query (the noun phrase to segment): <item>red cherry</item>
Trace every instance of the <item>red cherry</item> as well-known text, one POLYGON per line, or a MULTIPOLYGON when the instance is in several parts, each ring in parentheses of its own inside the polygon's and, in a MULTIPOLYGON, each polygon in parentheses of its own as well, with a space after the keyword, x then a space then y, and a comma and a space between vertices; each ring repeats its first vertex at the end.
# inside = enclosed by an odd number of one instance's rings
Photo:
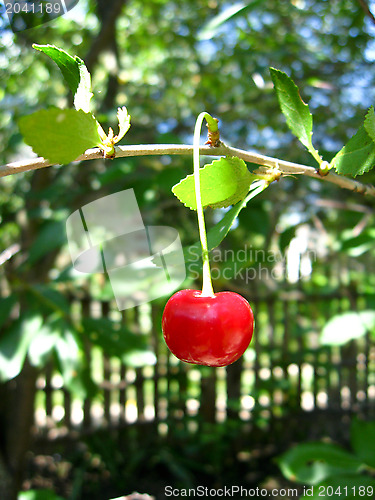
POLYGON ((228 365, 239 359, 249 345, 253 333, 254 319, 252 310, 246 299, 234 292, 220 292, 212 296, 202 296, 199 290, 181 290, 172 296, 168 301, 164 310, 162 320, 162 329, 165 341, 171 352, 180 359, 189 363, 218 367, 228 365))

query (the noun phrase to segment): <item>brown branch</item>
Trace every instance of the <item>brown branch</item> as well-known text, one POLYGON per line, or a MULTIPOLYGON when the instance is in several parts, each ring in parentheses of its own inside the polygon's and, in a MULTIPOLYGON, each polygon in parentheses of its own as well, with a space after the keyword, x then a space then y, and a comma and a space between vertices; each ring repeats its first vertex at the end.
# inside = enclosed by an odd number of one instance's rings
POLYGON ((374 25, 375 23, 375 16, 374 16, 365 0, 357 0, 357 1, 364 12, 369 18, 374 25))
POLYGON ((114 39, 116 33, 115 26, 118 18, 127 0, 113 0, 112 2, 108 2, 108 0, 101 1, 102 6, 98 5, 99 15, 101 14, 102 19, 101 28, 97 36, 92 43, 89 51, 85 58, 85 64, 91 72, 98 59, 101 52, 108 47, 108 46, 114 39))
MULTIPOLYGON (((331 170, 326 176, 322 177, 314 167, 294 163, 230 147, 222 144, 218 147, 200 146, 200 152, 202 155, 213 156, 236 156, 248 162, 273 169, 278 169, 284 174, 301 175, 305 175, 313 178, 332 183, 342 188, 365 195, 375 196, 375 186, 364 184, 352 179, 334 173, 331 170)), ((157 145, 142 145, 120 146, 116 147, 116 158, 158 155, 193 155, 193 145, 155 144, 157 145)), ((30 160, 15 162, 0 166, 0 177, 51 166, 54 164, 43 158, 35 158, 30 160)), ((103 152, 98 148, 88 150, 82 155, 78 157, 76 161, 83 161, 103 158, 103 152)))

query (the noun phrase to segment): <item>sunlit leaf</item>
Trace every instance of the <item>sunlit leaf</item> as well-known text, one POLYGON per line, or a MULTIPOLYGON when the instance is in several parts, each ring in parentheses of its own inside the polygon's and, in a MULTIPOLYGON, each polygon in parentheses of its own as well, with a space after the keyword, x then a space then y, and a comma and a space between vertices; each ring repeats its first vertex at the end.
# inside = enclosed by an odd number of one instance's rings
POLYGON ((32 341, 39 333, 43 324, 43 319, 41 315, 30 315, 21 319, 13 324, 0 338, 0 381, 5 381, 16 377, 20 372, 23 366, 29 346, 32 341))
POLYGON ((247 7, 247 4, 243 2, 239 2, 228 6, 221 12, 212 19, 199 31, 198 36, 198 40, 208 40, 214 37, 217 32, 219 27, 221 26, 227 21, 232 18, 237 14, 242 11, 247 7))
POLYGON ((35 489, 33 490, 23 491, 19 493, 18 494, 18 500, 65 500, 60 496, 55 493, 51 490, 47 489, 35 489))
POLYGON ((80 398, 94 397, 98 390, 97 385, 93 382, 90 371, 90 367, 84 351, 82 339, 80 334, 74 330, 72 326, 63 320, 60 320, 59 325, 60 332, 55 345, 55 349, 57 364, 63 378, 64 385, 71 393, 80 398))
POLYGON ((61 164, 65 164, 73 161, 91 147, 98 146, 101 142, 98 130, 98 123, 92 114, 80 110, 51 108, 47 110, 41 110, 27 116, 22 117, 19 121, 19 127, 26 143, 30 145, 36 154, 45 158, 54 163, 61 164))
POLYGON ((74 97, 74 105, 77 110, 81 109, 87 113, 90 111, 90 101, 92 96, 91 87, 91 77, 83 61, 78 56, 72 57, 66 52, 64 50, 52 45, 41 45, 33 44, 33 48, 43 52, 53 60, 58 66, 74 97))
POLYGON ((44 322, 43 326, 39 329, 37 334, 31 341, 28 350, 28 358, 33 366, 44 366, 53 351, 55 346, 58 341, 60 333, 58 326, 55 322, 44 322))
POLYGON ((218 33, 220 28, 228 21, 262 4, 265 0, 250 0, 245 3, 243 2, 238 2, 232 5, 229 4, 225 6, 223 11, 222 11, 205 24, 199 32, 197 36, 198 40, 209 40, 213 38, 218 33))
MULTIPOLYGON (((244 198, 249 190, 251 182, 257 178, 257 177, 249 172, 244 161, 235 157, 227 157, 216 160, 200 169, 201 198, 203 207, 211 206, 214 208, 221 208, 233 205, 244 198)), ((194 174, 189 175, 172 188, 172 191, 179 200, 186 206, 192 209, 196 210, 194 174)))
POLYGON ((375 228, 369 228, 361 232, 358 236, 356 236, 344 239, 341 246, 341 250, 346 251, 350 256, 357 257, 373 249, 375 245, 375 228))
POLYGON ((320 341, 322 345, 343 345, 351 340, 359 338, 369 332, 375 336, 375 311, 369 310, 358 312, 347 312, 343 314, 337 315, 330 319, 321 332, 320 341))
POLYGON ((312 135, 313 119, 308 106, 301 98, 298 88, 290 77, 283 72, 274 68, 270 68, 270 71, 279 102, 281 110, 285 117, 288 125, 290 129, 293 133, 308 150, 313 149, 311 139, 312 135))
POLYGON ((133 350, 132 352, 126 353, 121 357, 123 361, 127 366, 136 368, 139 367, 147 366, 156 364, 157 360, 155 355, 153 352, 144 350, 133 350))
POLYGON ((363 462, 350 453, 338 446, 331 443, 326 443, 316 442, 300 444, 292 448, 278 458, 277 461, 285 477, 290 480, 311 485, 319 484, 330 476, 351 474, 359 472, 363 467, 363 462))
POLYGON ((375 164, 375 144, 368 134, 364 126, 361 126, 357 132, 348 142, 336 155, 332 160, 331 164, 335 169, 338 174, 353 176, 361 175, 373 168, 375 164))

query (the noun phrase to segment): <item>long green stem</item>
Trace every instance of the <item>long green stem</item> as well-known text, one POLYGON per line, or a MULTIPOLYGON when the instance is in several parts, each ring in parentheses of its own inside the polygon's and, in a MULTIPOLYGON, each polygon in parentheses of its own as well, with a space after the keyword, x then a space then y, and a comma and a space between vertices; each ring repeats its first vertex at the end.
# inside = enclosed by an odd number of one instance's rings
POLYGON ((194 131, 193 152, 194 176, 196 201, 199 232, 202 249, 203 273, 203 277, 202 296, 213 296, 214 294, 212 283, 210 268, 206 229, 205 227, 204 214, 202 205, 200 185, 200 135, 202 124, 205 118, 207 119, 207 113, 202 111, 197 118, 194 131))

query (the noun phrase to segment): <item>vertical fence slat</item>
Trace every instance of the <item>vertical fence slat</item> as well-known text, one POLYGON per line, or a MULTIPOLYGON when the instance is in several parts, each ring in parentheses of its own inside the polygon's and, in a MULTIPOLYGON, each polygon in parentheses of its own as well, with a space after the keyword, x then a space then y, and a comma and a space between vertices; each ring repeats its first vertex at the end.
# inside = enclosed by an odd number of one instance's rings
MULTIPOLYGON (((91 398, 86 397, 83 402, 83 426, 85 430, 91 429, 92 424, 91 409, 92 403, 91 398)), ((85 297, 81 302, 81 314, 83 318, 90 317, 91 309, 91 302, 89 297, 85 297)), ((91 350, 91 345, 89 341, 85 335, 84 344, 84 351, 87 364, 91 370, 92 361, 91 350)))
POLYGON ((240 359, 226 368, 226 380, 227 402, 227 418, 237 419, 239 416, 239 404, 241 396, 241 377, 243 369, 243 358, 240 359))

